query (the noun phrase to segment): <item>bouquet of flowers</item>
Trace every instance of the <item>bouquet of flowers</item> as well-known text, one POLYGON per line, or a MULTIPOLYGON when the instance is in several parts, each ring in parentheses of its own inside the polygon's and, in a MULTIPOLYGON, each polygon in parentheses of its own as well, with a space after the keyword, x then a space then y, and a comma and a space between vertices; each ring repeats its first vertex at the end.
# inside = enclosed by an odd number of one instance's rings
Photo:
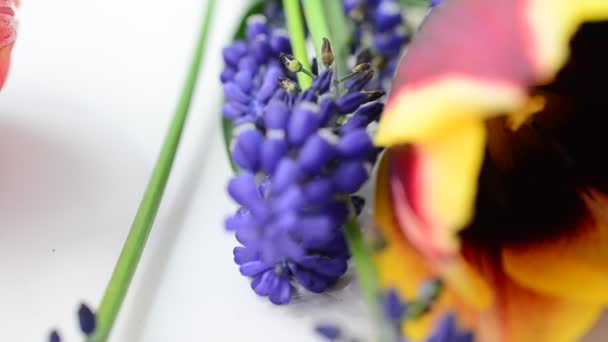
MULTIPOLYGON (((581 340, 600 317, 608 298, 607 161, 601 157, 603 112, 608 74, 608 0, 281 0, 251 1, 234 35, 221 52, 225 66, 218 74, 225 100, 217 115, 222 117, 223 139, 234 173, 225 188, 238 207, 226 217, 224 229, 236 239, 233 253, 236 270, 249 279, 252 293, 280 306, 303 300, 301 294, 313 295, 334 289, 349 269, 353 270, 378 341, 481 342, 565 342, 581 340)), ((179 103, 148 187, 106 291, 97 310, 83 303, 77 311, 85 341, 106 342, 127 292, 167 183, 199 73, 216 1, 208 0, 199 38, 179 103)), ((0 86, 4 81, 15 36, 14 1, 0 1, 0 86)), ((320 340, 355 341, 348 326, 320 323, 316 328, 320 340)), ((61 342, 60 332, 52 330, 49 341, 61 342)))

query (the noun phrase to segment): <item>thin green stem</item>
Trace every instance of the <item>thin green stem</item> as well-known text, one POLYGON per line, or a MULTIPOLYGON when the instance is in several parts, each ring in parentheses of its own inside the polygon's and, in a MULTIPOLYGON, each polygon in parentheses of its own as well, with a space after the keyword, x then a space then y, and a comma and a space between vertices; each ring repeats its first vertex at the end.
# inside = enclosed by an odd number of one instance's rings
POLYGON ((322 38, 327 37, 332 45, 334 56, 334 70, 338 76, 342 75, 346 73, 346 63, 348 47, 350 36, 349 26, 347 23, 343 13, 343 9, 340 1, 329 0, 304 0, 303 4, 307 27, 308 25, 316 50, 317 56, 321 57, 322 38), (331 17, 331 21, 326 19, 331 17))
MULTIPOLYGON (((304 23, 302 19, 302 14, 299 2, 299 0, 282 0, 287 22, 287 26, 291 41, 294 56, 302 65, 304 69, 311 70, 311 69, 308 59, 308 54, 306 48, 306 43, 304 31, 304 23)), ((299 84, 302 89, 306 89, 310 87, 312 83, 312 79, 303 73, 298 73, 297 75, 299 84)))
POLYGON ((378 286, 376 270, 374 266, 365 243, 356 217, 352 217, 345 226, 345 234, 348 245, 356 266, 359 279, 365 300, 370 308, 372 315, 377 315, 377 306, 378 286))
POLYGON ((324 37, 329 39, 331 35, 329 27, 324 19, 325 17, 323 4, 323 0, 306 0, 302 1, 302 5, 308 29, 309 29, 314 45, 317 58, 321 58, 322 53, 321 49, 324 37))
MULTIPOLYGON (((360 228, 355 215, 351 215, 351 217, 344 228, 347 242, 357 270, 359 280, 363 294, 372 316, 380 327, 381 322, 377 297, 379 292, 378 277, 369 251, 362 236, 360 228)), ((322 0, 304 0, 303 5, 305 10, 307 25, 309 28, 314 42, 318 49, 316 54, 321 55, 320 49, 322 44, 322 40, 325 36, 333 43, 333 34, 329 31, 328 18, 328 11, 324 9, 322 0)), ((336 58, 334 63, 342 63, 342 66, 336 65, 338 70, 345 65, 345 60, 336 58)), ((380 332, 382 340, 388 340, 383 337, 384 329, 380 329, 380 332)), ((337 51, 342 46, 337 46, 337 51)), ((353 203, 348 203, 351 208, 353 203)), ((332 20, 339 20, 332 17, 332 20)))
POLYGON ((88 341, 103 342, 107 340, 125 297, 142 254, 156 215, 169 177, 182 134, 200 69, 216 1, 208 0, 196 47, 193 56, 173 118, 169 127, 154 169, 136 215, 97 312, 97 328, 94 335, 88 341))

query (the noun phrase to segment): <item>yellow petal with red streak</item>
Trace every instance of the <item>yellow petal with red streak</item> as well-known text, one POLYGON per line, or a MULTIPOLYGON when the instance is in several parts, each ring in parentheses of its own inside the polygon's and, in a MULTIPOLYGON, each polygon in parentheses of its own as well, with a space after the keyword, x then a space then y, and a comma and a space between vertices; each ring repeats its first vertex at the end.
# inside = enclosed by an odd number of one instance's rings
MULTIPOLYGON (((389 191, 388 168, 387 159, 384 155, 380 163, 377 179, 374 218, 386 242, 386 246, 374 254, 374 262, 378 270, 379 281, 382 288, 395 288, 404 299, 416 299, 419 286, 422 282, 437 275, 430 264, 407 240, 397 225, 393 215, 389 191)), ((463 325, 470 328, 474 325, 476 315, 471 309, 467 307, 451 289, 446 288, 430 314, 404 325, 403 330, 405 335, 415 340, 421 340, 427 336, 436 322, 447 312, 454 311, 459 313, 458 317, 463 325)))
POLYGON ((455 254, 458 250, 457 232, 469 223, 474 213, 474 205, 477 189, 477 182, 485 150, 485 127, 482 121, 472 120, 455 130, 433 140, 412 145, 410 150, 402 153, 412 153, 408 160, 399 160, 399 151, 395 151, 395 165, 392 169, 391 184, 396 216, 403 230, 416 247, 428 254, 455 254))

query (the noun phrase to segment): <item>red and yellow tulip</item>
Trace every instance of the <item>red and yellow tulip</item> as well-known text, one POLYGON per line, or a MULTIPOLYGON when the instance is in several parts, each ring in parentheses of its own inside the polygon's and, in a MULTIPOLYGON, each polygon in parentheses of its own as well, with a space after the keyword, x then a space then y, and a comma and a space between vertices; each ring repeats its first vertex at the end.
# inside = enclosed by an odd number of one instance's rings
POLYGON ((420 338, 436 316, 449 309, 461 312, 462 324, 475 330, 479 342, 576 342, 593 325, 608 301, 608 160, 603 149, 608 143, 604 130, 608 121, 608 0, 446 0, 429 15, 402 60, 375 141, 388 148, 378 174, 376 204, 376 221, 389 244, 375 258, 383 286, 397 288, 405 298, 413 298, 419 280, 439 275, 448 287, 429 318, 404 325, 405 333, 420 338))

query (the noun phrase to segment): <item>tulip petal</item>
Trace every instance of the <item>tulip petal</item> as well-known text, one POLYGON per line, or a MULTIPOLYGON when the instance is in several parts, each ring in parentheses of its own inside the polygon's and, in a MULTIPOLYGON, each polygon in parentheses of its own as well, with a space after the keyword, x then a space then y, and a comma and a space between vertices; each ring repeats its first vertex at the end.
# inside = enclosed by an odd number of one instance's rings
POLYGON ((604 21, 608 20, 608 2, 604 0, 566 0, 562 1, 546 0, 530 0, 527 13, 530 25, 531 56, 536 70, 538 82, 546 83, 552 80, 555 75, 565 64, 569 55, 569 42, 582 23, 604 21))
POLYGON ((485 128, 482 122, 474 121, 457 131, 427 143, 422 143, 390 151, 391 165, 391 188, 393 201, 396 208, 395 214, 404 232, 416 247, 428 255, 438 257, 453 254, 458 250, 457 232, 469 223, 474 213, 474 204, 479 173, 485 150, 485 128))
POLYGON ((596 217, 584 217, 574 228, 570 229, 558 236, 547 239, 541 242, 515 245, 502 248, 503 264, 506 272, 517 281, 523 285, 539 291, 566 298, 595 303, 608 303, 608 247, 608 226, 601 216, 605 216, 606 200, 602 200, 597 194, 593 198, 588 195, 583 196, 589 208, 593 211, 592 206, 599 202, 603 204, 602 209, 598 209, 596 217))
POLYGON ((481 341, 504 342, 537 342, 541 341, 562 342, 569 342, 578 341, 594 324, 601 314, 604 304, 599 302, 583 302, 566 298, 554 296, 525 287, 510 277, 511 273, 507 273, 502 267, 500 256, 493 256, 489 253, 477 250, 473 251, 465 246, 465 253, 467 257, 491 284, 496 294, 495 306, 490 310, 482 313, 476 337, 481 341))
MULTIPOLYGON (((393 215, 389 190, 388 161, 385 154, 380 163, 377 179, 374 216, 375 221, 381 232, 386 243, 384 248, 374 254, 374 259, 378 272, 381 287, 387 289, 393 288, 397 290, 400 296, 406 300, 417 299, 418 289, 422 281, 430 279, 438 274, 427 260, 410 244, 402 233, 393 215)), ((442 293, 438 301, 429 314, 417 320, 408 322, 404 326, 403 331, 405 335, 415 340, 419 340, 427 336, 436 322, 446 313, 455 311, 459 313, 458 317, 466 327, 473 327, 475 320, 475 314, 469 307, 465 305, 458 295, 448 287, 442 293)))

